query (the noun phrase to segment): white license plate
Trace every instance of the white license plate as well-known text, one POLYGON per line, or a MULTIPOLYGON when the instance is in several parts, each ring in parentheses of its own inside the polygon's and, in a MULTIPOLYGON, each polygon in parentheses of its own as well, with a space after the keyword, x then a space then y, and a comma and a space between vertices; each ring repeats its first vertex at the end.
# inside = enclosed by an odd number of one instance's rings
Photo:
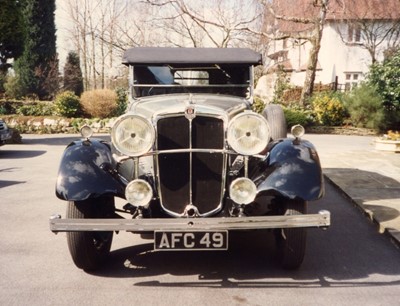
POLYGON ((193 231, 189 232, 171 231, 155 231, 154 240, 154 249, 160 251, 194 250, 228 250, 228 231, 193 231))

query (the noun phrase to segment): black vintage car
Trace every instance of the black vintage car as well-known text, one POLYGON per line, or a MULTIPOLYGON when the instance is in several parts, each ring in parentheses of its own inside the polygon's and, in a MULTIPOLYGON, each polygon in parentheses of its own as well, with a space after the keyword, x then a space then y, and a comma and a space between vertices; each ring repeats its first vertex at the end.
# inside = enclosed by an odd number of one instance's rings
POLYGON ((6 142, 12 138, 12 134, 11 130, 10 130, 5 122, 1 119, 0 120, 0 146, 4 145, 6 142))
POLYGON ((305 130, 299 125, 292 128, 292 136, 288 138, 283 110, 277 105, 268 105, 262 115, 252 111, 253 95, 253 68, 262 63, 261 55, 249 49, 177 48, 138 48, 127 49, 122 62, 130 67, 130 103, 126 114, 116 119, 111 132, 111 143, 91 137, 90 127, 82 127, 82 139, 70 143, 63 154, 56 185, 56 197, 67 201, 67 214, 64 220, 59 214, 49 219, 52 232, 67 232, 68 245, 73 260, 77 267, 87 270, 98 268, 109 253, 114 232, 123 231, 154 235, 154 250, 164 251, 185 250, 228 250, 229 232, 236 231, 271 229, 275 234, 281 265, 286 268, 298 268, 304 259, 307 228, 330 226, 330 214, 326 210, 316 214, 307 214, 307 202, 319 199, 324 193, 323 177, 317 152, 311 143, 301 138, 305 130), (115 208, 114 197, 125 199, 127 203, 121 208, 115 208))

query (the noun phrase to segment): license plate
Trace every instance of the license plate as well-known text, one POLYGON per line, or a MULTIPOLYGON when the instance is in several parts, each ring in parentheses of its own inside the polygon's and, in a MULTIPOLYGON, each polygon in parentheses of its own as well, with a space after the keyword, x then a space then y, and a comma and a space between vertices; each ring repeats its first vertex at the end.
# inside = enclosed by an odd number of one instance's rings
POLYGON ((155 231, 154 242, 154 249, 160 251, 167 251, 190 250, 228 250, 228 231, 193 231, 189 232, 171 231, 155 231))

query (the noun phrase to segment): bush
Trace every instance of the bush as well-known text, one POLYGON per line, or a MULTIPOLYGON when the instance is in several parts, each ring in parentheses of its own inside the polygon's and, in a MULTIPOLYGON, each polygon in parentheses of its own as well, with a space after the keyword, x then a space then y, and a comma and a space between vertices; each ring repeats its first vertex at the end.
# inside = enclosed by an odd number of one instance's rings
POLYGON ((113 116, 117 110, 118 105, 117 104, 117 95, 114 91, 107 89, 100 89, 94 90, 84 92, 81 97, 81 104, 85 113, 92 117, 103 118, 108 118, 113 116))
POLYGON ((265 108, 266 104, 265 103, 261 98, 257 97, 254 98, 254 103, 252 105, 252 110, 257 113, 261 114, 265 108))
POLYGON ((367 128, 374 129, 385 129, 385 116, 384 107, 382 103, 382 98, 377 92, 375 88, 366 84, 362 84, 350 92, 344 97, 344 101, 347 109, 350 115, 350 119, 354 126, 367 128))
POLYGON ((384 108, 386 121, 385 124, 388 128, 396 129, 400 128, 400 88, 399 84, 400 74, 400 48, 396 52, 392 52, 392 55, 386 58, 383 63, 376 63, 372 65, 369 73, 366 79, 368 85, 375 87, 378 94, 382 97, 381 102, 384 108))
POLYGON ((125 89, 123 88, 117 88, 115 91, 115 92, 117 96, 117 107, 115 111, 115 116, 119 116, 125 113, 127 106, 127 94, 125 89))
POLYGON ((382 63, 377 63, 371 66, 370 72, 367 76, 367 81, 370 85, 375 86, 376 90, 381 96, 384 104, 387 109, 394 109, 400 110, 400 88, 399 84, 400 74, 400 49, 391 56, 382 63))
POLYGON ((313 122, 312 116, 309 110, 288 108, 283 108, 288 128, 290 128, 295 125, 299 124, 305 127, 311 125, 313 122))
POLYGON ((341 100, 339 95, 330 93, 322 93, 312 97, 311 104, 313 108, 313 112, 317 123, 324 125, 331 126, 338 126, 342 125, 347 116, 347 112, 345 106, 341 100))
POLYGON ((55 113, 58 115, 71 118, 72 117, 80 116, 81 114, 81 106, 80 102, 79 97, 74 94, 74 93, 70 91, 66 91, 56 96, 55 101, 55 113))
POLYGON ((51 116, 55 112, 55 108, 53 104, 49 102, 40 102, 36 103, 33 103, 25 104, 16 109, 16 114, 26 116, 51 116))
POLYGON ((20 84, 19 79, 17 76, 8 76, 7 79, 6 83, 4 85, 6 96, 10 97, 14 99, 18 99, 22 98, 23 94, 23 90, 20 84))

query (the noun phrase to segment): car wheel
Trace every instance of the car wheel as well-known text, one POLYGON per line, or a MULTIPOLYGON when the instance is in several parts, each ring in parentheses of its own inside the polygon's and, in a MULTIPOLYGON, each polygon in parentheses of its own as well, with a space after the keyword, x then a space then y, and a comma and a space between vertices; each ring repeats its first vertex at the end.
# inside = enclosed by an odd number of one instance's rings
MULTIPOLYGON (((113 232, 83 231, 85 232, 67 232, 67 239, 69 251, 74 262, 77 267, 87 271, 96 269, 107 257, 109 253, 112 244, 113 232)), ((67 218, 83 219, 112 217, 114 206, 114 202, 113 198, 102 198, 100 199, 90 199, 83 201, 69 201, 67 208, 67 218)))
POLYGON ((279 105, 269 104, 271 105, 267 105, 263 112, 263 116, 267 119, 268 122, 270 127, 271 139, 274 140, 285 138, 287 137, 287 125, 284 113, 282 107, 279 105))
MULTIPOLYGON (((306 240, 307 232, 305 228, 284 228, 286 229, 281 229, 276 232, 276 240, 278 252, 278 258, 283 268, 288 269, 296 269, 300 267, 304 259, 305 252, 306 246, 306 240)), ((287 200, 285 203, 285 208, 284 215, 299 215, 307 213, 307 202, 302 200, 287 200)))

